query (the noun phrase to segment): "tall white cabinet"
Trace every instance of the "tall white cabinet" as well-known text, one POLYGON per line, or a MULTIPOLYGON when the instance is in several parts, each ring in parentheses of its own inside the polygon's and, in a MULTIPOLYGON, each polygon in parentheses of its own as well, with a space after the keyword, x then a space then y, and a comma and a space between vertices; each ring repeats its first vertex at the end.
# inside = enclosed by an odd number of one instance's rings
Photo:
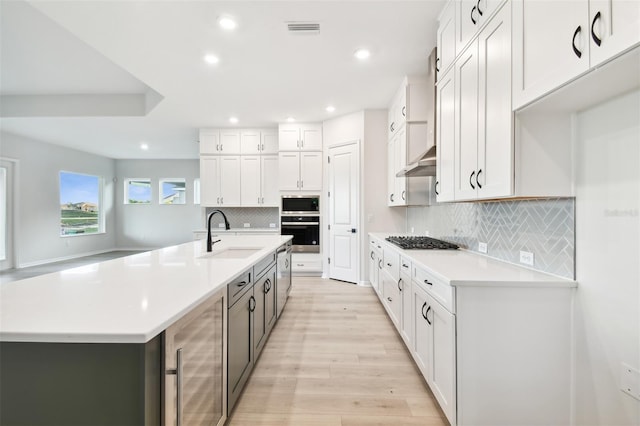
POLYGON ((279 187, 280 191, 287 191, 302 192, 306 191, 317 192, 322 190, 322 125, 317 123, 309 123, 305 124, 280 124, 279 129, 279 187))

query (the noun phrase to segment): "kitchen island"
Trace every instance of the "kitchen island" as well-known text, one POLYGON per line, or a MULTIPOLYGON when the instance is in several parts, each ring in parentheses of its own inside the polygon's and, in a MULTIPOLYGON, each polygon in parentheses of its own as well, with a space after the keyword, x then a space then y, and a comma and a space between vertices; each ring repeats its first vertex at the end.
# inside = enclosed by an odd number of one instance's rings
MULTIPOLYGON (((249 236, 224 236, 214 245, 212 253, 206 253, 205 241, 197 241, 5 284, 0 287, 0 424, 161 424, 167 415, 162 410, 166 329, 176 328, 174 336, 180 336, 182 319, 198 313, 220 327, 218 347, 226 366, 226 330, 227 286, 245 277, 253 280, 253 267, 275 257, 276 250, 288 242, 292 237, 276 235, 253 235, 249 236), (202 309, 208 305, 219 307, 208 311, 202 309), (210 318, 215 311, 219 318, 210 318)), ((221 365, 223 381, 227 374, 221 365)))

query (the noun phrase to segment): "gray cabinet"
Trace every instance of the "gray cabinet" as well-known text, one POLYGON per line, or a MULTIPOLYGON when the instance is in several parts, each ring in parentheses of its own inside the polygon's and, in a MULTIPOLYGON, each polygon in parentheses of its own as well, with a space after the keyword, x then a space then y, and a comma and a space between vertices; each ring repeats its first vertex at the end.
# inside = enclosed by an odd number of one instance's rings
POLYGON ((253 335, 253 339, 254 358, 257 359, 265 345, 268 335, 275 324, 276 316, 276 267, 274 264, 265 274, 258 278, 254 286, 254 297, 256 301, 253 313, 254 322, 253 335))

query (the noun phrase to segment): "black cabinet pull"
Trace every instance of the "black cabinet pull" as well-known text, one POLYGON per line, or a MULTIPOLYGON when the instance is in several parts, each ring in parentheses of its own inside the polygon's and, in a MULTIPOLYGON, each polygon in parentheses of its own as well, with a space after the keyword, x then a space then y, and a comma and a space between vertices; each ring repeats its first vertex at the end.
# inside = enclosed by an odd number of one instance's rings
POLYGON ((602 12, 598 11, 593 20, 591 26, 591 34, 593 39, 597 46, 600 46, 602 40, 596 36, 594 29, 594 27, 596 23, 601 17, 601 13, 602 12))
POLYGON ((391 194, 390 197, 390 201, 393 202, 394 202, 394 194, 391 194))
POLYGON ((428 285, 432 285, 434 284, 430 282, 426 279, 425 278, 424 283, 428 285))
POLYGON ((436 73, 437 72, 441 71, 440 70, 439 66, 440 58, 437 58, 435 64, 436 73))
POLYGON ((480 183, 479 179, 481 172, 482 174, 482 169, 479 169, 476 176, 476 183, 478 188, 481 189, 482 189, 482 185, 480 183))
POLYGON ((370 256, 372 260, 376 260, 374 258, 375 253, 372 251, 371 250, 371 255, 370 256))
POLYGON ((404 268, 408 268, 408 265, 403 263, 402 264, 403 269, 404 268))
POLYGON ((575 40, 577 36, 581 31, 581 26, 578 26, 575 31, 573 35, 572 42, 572 47, 574 52, 578 58, 581 58, 582 54, 583 53, 579 50, 577 48, 575 44, 575 40))
POLYGON ((403 290, 401 286, 402 280, 403 279, 399 279, 398 281, 398 285, 397 283, 399 291, 402 292, 403 290))
POLYGON ((269 279, 268 279, 265 281, 264 292, 266 294, 270 291, 271 285, 271 283, 269 279))
POLYGON ((425 312, 426 311, 424 311, 427 305, 427 301, 426 303, 425 301, 421 309, 421 313, 424 319, 427 319, 425 312))
POLYGON ((477 22, 474 18, 473 14, 476 9, 477 9, 476 6, 474 6, 471 11, 470 15, 472 23, 475 25, 477 24, 477 22))
POLYGON ((287 259, 285 259, 285 269, 288 269, 289 267, 289 260, 287 259))
POLYGON ((430 305, 427 309, 427 310, 424 317, 426 321, 427 321, 429 325, 432 325, 431 321, 429 321, 428 317, 428 313, 431 309, 431 307, 430 305))
POLYGON ((256 301, 254 297, 252 296, 250 296, 249 303, 249 311, 253 313, 256 307, 256 301))
POLYGON ((392 267, 392 264, 391 263, 387 263, 387 264, 388 267, 392 267))
POLYGON ((406 191, 403 191, 402 194, 402 200, 405 200, 405 195, 406 191))
POLYGON ((480 8, 480 4, 482 0, 478 0, 477 4, 477 8, 479 15, 479 16, 483 16, 483 12, 480 8))
POLYGON ((473 188, 471 189, 476 189, 476 187, 474 186, 472 181, 474 176, 476 172, 474 171, 473 171, 470 176, 469 180, 470 186, 473 188))
POLYGON ((390 303, 391 302, 393 301, 391 297, 387 297, 387 299, 390 303))
POLYGON ((402 116, 405 117, 406 117, 406 106, 403 106, 402 111, 402 116))
POLYGON ((436 181, 434 186, 434 190, 436 195, 439 195, 438 189, 439 181, 436 181))
POLYGON ((380 259, 378 263, 379 270, 380 269, 382 269, 382 259, 380 259))

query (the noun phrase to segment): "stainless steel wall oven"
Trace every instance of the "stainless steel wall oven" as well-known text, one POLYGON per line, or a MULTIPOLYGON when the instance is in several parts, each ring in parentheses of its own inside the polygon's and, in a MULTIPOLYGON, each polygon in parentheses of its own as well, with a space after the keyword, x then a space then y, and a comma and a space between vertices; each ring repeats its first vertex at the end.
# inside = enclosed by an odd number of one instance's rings
POLYGON ((282 196, 282 203, 281 226, 281 235, 293 235, 292 248, 293 252, 320 253, 320 229, 319 196, 296 196, 282 196))

